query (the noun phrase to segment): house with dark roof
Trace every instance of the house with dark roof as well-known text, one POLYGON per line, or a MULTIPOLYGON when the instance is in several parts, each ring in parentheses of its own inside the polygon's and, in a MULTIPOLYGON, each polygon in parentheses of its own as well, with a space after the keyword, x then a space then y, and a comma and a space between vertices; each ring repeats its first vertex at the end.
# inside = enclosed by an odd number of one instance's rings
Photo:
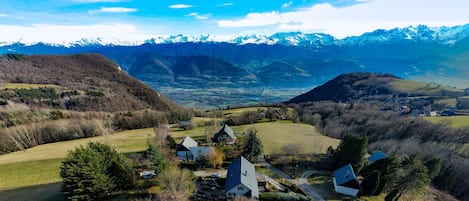
POLYGON ((192 157, 193 159, 192 154, 190 148, 193 147, 197 147, 198 145, 198 143, 190 137, 188 136, 186 136, 183 141, 179 144, 177 145, 176 149, 176 153, 177 157, 181 160, 185 160, 186 161, 191 159, 192 157))
POLYGON ((377 151, 371 155, 367 158, 369 164, 371 164, 379 160, 387 158, 387 155, 384 153, 380 151, 377 151))
POLYGON ((342 194, 349 195, 355 197, 359 192, 361 188, 359 183, 354 172, 353 167, 349 164, 348 164, 334 171, 333 178, 333 182, 335 191, 342 194))
POLYGON ((214 142, 231 144, 235 142, 236 141, 236 137, 232 129, 226 124, 224 124, 222 128, 214 135, 213 140, 214 142))
POLYGON ((255 170, 254 165, 244 158, 245 157, 240 156, 240 157, 233 161, 231 165, 228 167, 226 180, 225 187, 226 196, 228 200, 231 200, 238 196, 242 196, 250 198, 254 198, 259 199, 259 193, 255 170))

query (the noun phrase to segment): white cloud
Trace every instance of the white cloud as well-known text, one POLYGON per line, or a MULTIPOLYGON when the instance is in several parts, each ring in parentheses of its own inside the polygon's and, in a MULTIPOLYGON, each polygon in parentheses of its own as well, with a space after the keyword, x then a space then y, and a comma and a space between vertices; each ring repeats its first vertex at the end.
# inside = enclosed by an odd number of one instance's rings
POLYGON ((126 0, 73 0, 73 2, 78 3, 110 3, 123 2, 126 0))
POLYGON ((1 13, 0 12, 0 17, 7 17, 9 15, 1 13))
POLYGON ((231 2, 226 2, 228 3, 223 3, 216 6, 219 7, 225 7, 232 6, 235 4, 231 2))
POLYGON ((411 1, 405 0, 376 0, 351 6, 339 8, 334 7, 329 4, 319 4, 311 7, 290 12, 278 13, 280 12, 250 13, 241 19, 229 20, 222 20, 218 21, 218 26, 224 28, 237 28, 250 27, 275 26, 277 30, 272 30, 272 32, 285 31, 301 31, 308 32, 320 30, 340 38, 352 35, 358 35, 381 28, 388 29, 398 27, 404 27, 412 25, 424 24, 430 26, 448 26, 459 25, 469 23, 469 17, 465 8, 469 7, 469 3, 462 3, 458 0, 449 0, 445 1, 431 0, 415 0, 411 1))
POLYGON ((43 42, 48 43, 66 43, 83 39, 93 39, 100 38, 103 42, 124 41, 140 41, 149 38, 150 36, 146 34, 133 25, 130 24, 114 23, 108 24, 77 25, 38 24, 35 24, 30 26, 8 25, 0 25, 0 38, 4 41, 19 41, 27 43, 43 42))
POLYGON ((135 12, 139 10, 135 8, 117 7, 102 7, 98 10, 91 10, 87 11, 91 14, 100 13, 126 13, 135 12))
POLYGON ((183 9, 195 7, 193 5, 181 4, 176 4, 168 6, 169 8, 176 9, 183 9))
POLYGON ((187 16, 194 17, 195 19, 200 20, 204 20, 208 19, 211 15, 210 13, 208 14, 200 14, 196 12, 193 12, 186 15, 187 16))
POLYGON ((293 3, 294 2, 290 1, 288 2, 287 2, 283 4, 282 3, 282 8, 286 8, 290 7, 293 3))
POLYGON ((284 21, 282 15, 277 12, 273 11, 275 12, 265 13, 251 13, 242 19, 238 20, 222 20, 218 21, 218 25, 221 27, 235 28, 238 27, 251 27, 266 26, 279 24, 283 22, 284 21))

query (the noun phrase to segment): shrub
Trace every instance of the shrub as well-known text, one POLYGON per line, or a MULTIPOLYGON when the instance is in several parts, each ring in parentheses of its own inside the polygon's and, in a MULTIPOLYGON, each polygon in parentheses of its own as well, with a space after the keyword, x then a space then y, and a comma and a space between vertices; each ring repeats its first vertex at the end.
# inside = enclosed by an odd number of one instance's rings
POLYGON ((113 125, 116 130, 127 130, 145 128, 157 127, 161 124, 166 124, 167 120, 164 113, 155 111, 144 110, 146 111, 139 112, 116 113, 113 118, 113 125))
POLYGON ((46 88, 30 89, 25 89, 19 88, 21 89, 15 89, 16 93, 21 97, 27 100, 36 99, 57 99, 60 97, 59 96, 54 88, 50 88, 44 87, 46 88))
POLYGON ((104 93, 99 91, 88 91, 87 90, 86 95, 94 97, 103 97, 104 95, 104 93))
POLYGON ((53 111, 52 111, 49 113, 49 117, 50 119, 55 120, 62 119, 63 117, 63 113, 59 110, 55 110, 53 111))
POLYGON ((0 106, 4 106, 9 104, 8 103, 6 100, 0 98, 0 106))

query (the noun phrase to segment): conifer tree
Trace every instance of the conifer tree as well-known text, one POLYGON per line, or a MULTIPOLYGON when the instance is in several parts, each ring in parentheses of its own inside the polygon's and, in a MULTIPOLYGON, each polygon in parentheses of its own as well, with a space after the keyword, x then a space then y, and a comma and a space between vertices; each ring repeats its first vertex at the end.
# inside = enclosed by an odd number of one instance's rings
POLYGON ((62 163, 60 174, 63 179, 62 192, 69 200, 102 200, 110 196, 111 193, 122 189, 125 189, 132 186, 133 180, 133 176, 132 169, 126 158, 121 155, 113 148, 105 144, 94 142, 90 142, 87 147, 80 146, 74 150, 69 152, 66 159, 62 163))
POLYGON ((252 162, 253 161, 260 155, 261 155, 263 151, 263 147, 261 141, 257 136, 257 131, 255 130, 251 130, 248 135, 247 138, 246 142, 242 155, 248 160, 252 162))

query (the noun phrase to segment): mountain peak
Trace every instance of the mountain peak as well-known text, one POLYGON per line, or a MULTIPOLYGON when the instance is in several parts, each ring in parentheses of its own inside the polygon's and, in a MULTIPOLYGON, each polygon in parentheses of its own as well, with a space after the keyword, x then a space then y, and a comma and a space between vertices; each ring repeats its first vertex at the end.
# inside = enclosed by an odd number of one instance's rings
POLYGON ((239 36, 232 39, 220 38, 208 34, 202 35, 190 36, 181 34, 166 36, 159 36, 144 40, 140 40, 128 41, 116 39, 106 39, 101 37, 93 38, 84 38, 73 42, 55 43, 50 44, 41 42, 32 43, 21 40, 17 42, 0 42, 0 47, 15 45, 31 46, 40 44, 58 47, 77 47, 100 46, 138 46, 144 44, 161 44, 184 43, 195 43, 224 42, 241 45, 250 44, 282 45, 289 46, 313 47, 318 48, 325 46, 340 45, 349 46, 382 43, 414 42, 427 41, 436 42, 441 44, 452 45, 459 41, 469 37, 469 24, 461 26, 445 27, 429 27, 425 25, 421 25, 390 29, 380 29, 357 36, 353 36, 342 39, 338 39, 331 35, 323 33, 284 32, 273 34, 269 36, 256 34, 239 36))

